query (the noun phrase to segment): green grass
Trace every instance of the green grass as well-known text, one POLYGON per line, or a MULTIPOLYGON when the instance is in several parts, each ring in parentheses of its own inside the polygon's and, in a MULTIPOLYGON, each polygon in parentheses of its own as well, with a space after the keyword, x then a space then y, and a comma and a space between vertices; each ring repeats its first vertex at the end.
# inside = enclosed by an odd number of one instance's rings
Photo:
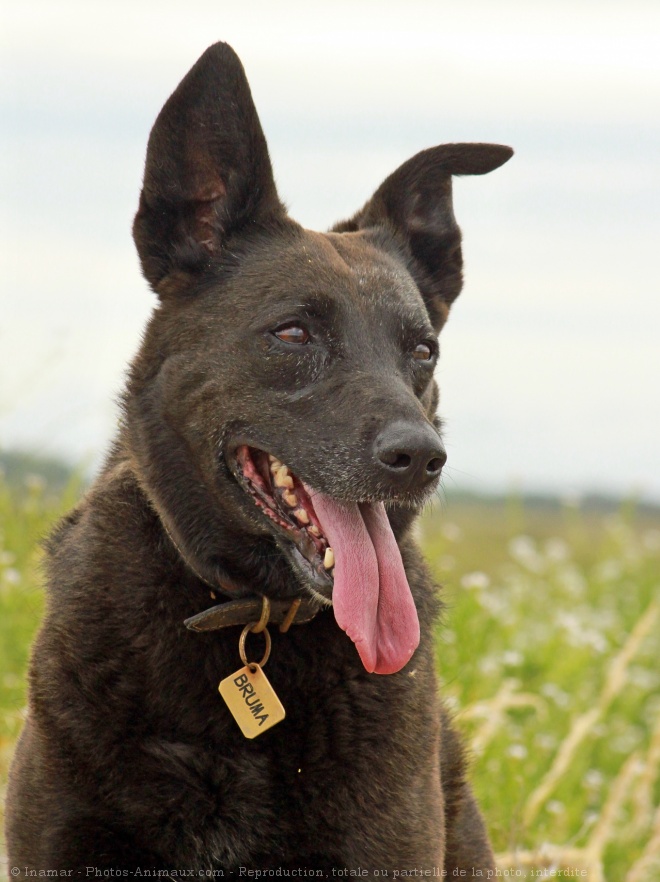
POLYGON ((29 474, 20 487, 11 486, 4 476, 0 476, 0 792, 4 793, 8 765, 14 742, 22 724, 25 701, 25 678, 30 645, 43 610, 41 539, 46 536, 52 525, 74 502, 79 492, 80 481, 71 479, 65 488, 53 492, 40 476, 29 474))
POLYGON ((658 880, 660 871, 660 518, 639 514, 630 506, 610 514, 584 513, 574 506, 526 512, 520 505, 450 504, 423 520, 421 533, 426 553, 449 606, 437 637, 438 669, 460 725, 473 743, 473 779, 503 868, 581 867, 587 870, 589 880, 658 880))
MULTIPOLYGON (((515 499, 505 503, 452 500, 422 519, 420 533, 431 568, 443 586, 447 610, 437 636, 438 671, 459 724, 472 744, 474 785, 488 822, 501 868, 520 868, 528 879, 534 870, 570 867, 586 870, 589 882, 651 882, 660 876, 660 517, 628 506, 613 512, 582 511, 578 506, 527 508, 515 499)), ((51 491, 44 482, 34 478, 17 485, 0 479, 0 787, 4 790, 11 749, 20 728, 25 700, 25 676, 30 643, 43 608, 40 539, 75 499, 79 485, 51 491)))

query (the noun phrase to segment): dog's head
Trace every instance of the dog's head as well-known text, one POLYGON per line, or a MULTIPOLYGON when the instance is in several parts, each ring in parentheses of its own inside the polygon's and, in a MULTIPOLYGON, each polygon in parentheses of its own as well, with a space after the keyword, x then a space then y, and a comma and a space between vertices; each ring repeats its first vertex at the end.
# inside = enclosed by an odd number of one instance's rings
POLYGON ((289 218, 277 194, 265 140, 241 64, 229 46, 219 43, 207 50, 167 102, 152 129, 134 235, 145 275, 160 299, 132 371, 125 400, 126 436, 142 485, 187 563, 206 581, 234 594, 253 592, 284 596, 308 593, 333 602, 338 622, 355 641, 368 669, 384 672, 401 668, 416 646, 416 614, 384 503, 396 530, 404 528, 409 510, 424 500, 437 484, 445 458, 436 417, 437 391, 432 375, 438 354, 437 336, 462 285, 460 235, 452 209, 452 174, 483 174, 503 164, 513 153, 508 147, 482 144, 448 144, 421 152, 395 171, 356 215, 325 234, 308 231, 289 218))

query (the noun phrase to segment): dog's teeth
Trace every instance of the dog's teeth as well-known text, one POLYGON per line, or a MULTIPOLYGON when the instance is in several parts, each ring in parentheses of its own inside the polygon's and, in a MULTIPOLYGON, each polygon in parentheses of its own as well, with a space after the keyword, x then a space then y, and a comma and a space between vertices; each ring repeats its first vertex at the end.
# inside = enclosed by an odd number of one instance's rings
POLYGON ((284 465, 274 473, 274 482, 276 486, 282 488, 293 489, 294 483, 293 479, 290 475, 287 467, 284 465))
POLYGON ((325 552, 324 558, 323 562, 324 568, 328 570, 334 567, 335 562, 333 549, 330 547, 328 547, 325 552))
POLYGON ((312 524, 313 525, 309 526, 308 531, 313 535, 317 537, 321 535, 320 531, 316 525, 312 524))
POLYGON ((269 453, 270 469, 271 473, 275 474, 277 471, 283 467, 283 465, 277 458, 270 454, 269 453))
POLYGON ((307 525, 310 521, 309 517, 307 513, 304 508, 300 508, 293 512, 294 516, 298 521, 299 523, 307 525))
POLYGON ((298 504, 298 499, 296 494, 289 490, 284 490, 282 496, 285 502, 288 506, 292 508, 296 508, 298 504))

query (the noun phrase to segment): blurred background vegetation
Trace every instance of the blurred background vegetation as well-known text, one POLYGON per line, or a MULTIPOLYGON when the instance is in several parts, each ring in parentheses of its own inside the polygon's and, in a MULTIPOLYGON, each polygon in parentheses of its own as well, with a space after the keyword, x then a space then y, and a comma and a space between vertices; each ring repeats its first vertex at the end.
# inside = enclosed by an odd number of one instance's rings
MULTIPOLYGON (((660 508, 602 498, 481 497, 456 493, 442 497, 424 516, 419 527, 420 538, 447 605, 437 632, 437 662, 444 692, 471 744, 473 781, 491 830, 501 870, 517 869, 528 878, 542 870, 549 874, 568 867, 587 871, 589 882, 658 882, 660 870, 660 508)), ((24 717, 26 669, 30 645, 43 609, 40 540, 83 491, 85 482, 61 462, 8 453, 0 456, 0 784, 3 794, 11 754, 24 717)))

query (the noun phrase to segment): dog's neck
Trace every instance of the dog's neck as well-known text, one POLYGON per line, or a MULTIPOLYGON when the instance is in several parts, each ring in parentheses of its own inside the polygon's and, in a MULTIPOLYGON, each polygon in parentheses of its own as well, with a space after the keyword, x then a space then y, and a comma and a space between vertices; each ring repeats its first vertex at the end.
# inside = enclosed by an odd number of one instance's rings
MULTIPOLYGON (((106 467, 107 476, 118 481, 130 476, 140 497, 157 522, 173 557, 179 560, 204 588, 210 589, 211 599, 217 599, 216 593, 224 591, 228 594, 234 594, 239 590, 243 595, 234 600, 228 599, 185 619, 184 623, 188 629, 201 633, 258 622, 263 609, 263 594, 251 591, 246 597, 246 586, 237 584, 226 577, 218 578, 215 585, 201 574, 176 540, 156 504, 152 502, 140 478, 136 463, 120 440, 106 467)), ((268 623, 284 627, 286 631, 291 624, 304 624, 312 621, 323 608, 323 604, 311 598, 271 599, 268 623)))
MULTIPOLYGON (((259 621, 263 605, 263 596, 256 595, 251 597, 243 597, 215 605, 185 620, 184 623, 188 629, 199 632, 218 630, 227 627, 245 625, 259 621)), ((295 600, 278 600, 270 602, 270 614, 267 623, 279 625, 281 630, 287 630, 291 624, 303 624, 312 620, 321 609, 322 605, 310 598, 295 600)), ((177 553, 189 569, 205 584, 213 588, 193 567, 184 555, 161 518, 161 525, 177 553)), ((216 597, 213 590, 211 596, 216 597)))

